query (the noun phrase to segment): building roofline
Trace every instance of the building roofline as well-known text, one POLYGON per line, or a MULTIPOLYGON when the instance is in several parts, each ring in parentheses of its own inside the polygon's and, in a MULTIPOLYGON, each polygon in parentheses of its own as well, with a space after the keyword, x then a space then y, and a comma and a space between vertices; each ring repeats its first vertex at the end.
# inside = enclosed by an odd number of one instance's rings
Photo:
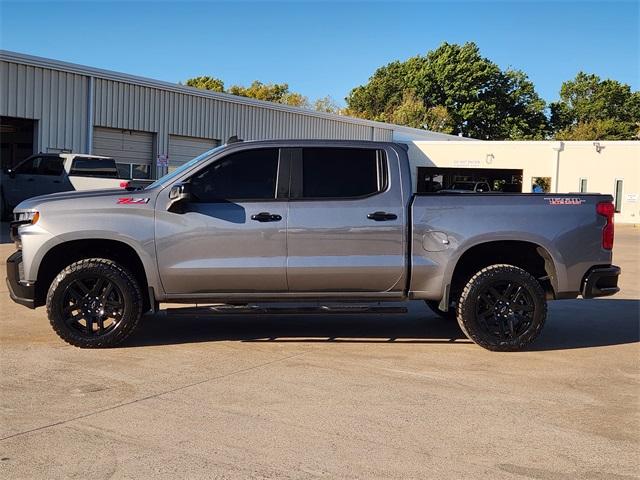
POLYGON ((136 84, 152 88, 157 88, 189 95, 214 99, 222 101, 280 111, 313 117, 389 130, 398 130, 417 135, 429 135, 449 139, 458 138, 451 135, 408 127, 369 120, 317 111, 238 96, 230 94, 210 91, 164 81, 67 62, 36 56, 0 49, 0 60, 73 73, 116 81, 136 84))

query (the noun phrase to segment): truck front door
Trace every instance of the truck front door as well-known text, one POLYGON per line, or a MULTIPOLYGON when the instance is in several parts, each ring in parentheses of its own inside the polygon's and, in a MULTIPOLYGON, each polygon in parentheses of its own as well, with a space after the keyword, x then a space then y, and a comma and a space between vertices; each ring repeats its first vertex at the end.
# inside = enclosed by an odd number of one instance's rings
POLYGON ((18 165, 11 174, 6 176, 3 187, 5 199, 8 204, 14 207, 22 201, 32 197, 69 190, 63 187, 67 184, 64 174, 64 159, 60 157, 43 155, 30 157, 18 165))
POLYGON ((404 289, 406 266, 405 239, 407 235, 401 183, 396 152, 372 148, 351 148, 315 147, 297 149, 298 154, 292 159, 287 245, 288 250, 287 271, 288 284, 290 292, 398 292, 404 289))
POLYGON ((287 207, 286 193, 278 190, 279 176, 286 176, 286 181, 279 183, 288 189, 288 171, 279 165, 289 162, 281 159, 277 148, 261 148, 231 153, 204 167, 188 179, 192 198, 181 214, 167 211, 169 188, 165 189, 158 198, 156 217, 156 243, 159 271, 164 289, 169 294, 286 292, 286 241, 287 207))

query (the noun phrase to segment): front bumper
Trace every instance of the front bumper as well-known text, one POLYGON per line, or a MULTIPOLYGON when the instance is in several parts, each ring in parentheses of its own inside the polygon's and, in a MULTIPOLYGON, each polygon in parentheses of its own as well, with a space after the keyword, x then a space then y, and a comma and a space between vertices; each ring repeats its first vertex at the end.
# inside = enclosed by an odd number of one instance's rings
POLYGON ((6 262, 7 277, 6 279, 11 299, 15 302, 33 309, 35 308, 35 283, 28 283, 20 280, 20 267, 22 263, 22 251, 17 251, 8 258, 6 262))
POLYGON ((608 266, 600 266, 591 268, 585 276, 582 287, 582 296, 586 299, 613 295, 619 292, 618 282, 618 278, 621 273, 621 269, 613 265, 608 266))

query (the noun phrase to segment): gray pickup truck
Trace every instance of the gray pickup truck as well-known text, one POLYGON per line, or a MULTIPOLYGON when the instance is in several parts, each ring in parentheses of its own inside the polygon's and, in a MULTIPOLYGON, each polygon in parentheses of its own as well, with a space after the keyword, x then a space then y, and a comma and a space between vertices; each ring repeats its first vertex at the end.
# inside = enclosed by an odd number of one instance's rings
POLYGON ((541 331, 547 314, 547 300, 604 296, 616 293, 620 269, 612 265, 613 209, 611 196, 594 194, 414 194, 406 146, 381 142, 306 140, 239 142, 218 147, 198 157, 142 190, 129 192, 123 190, 61 193, 29 199, 16 207, 11 230, 18 249, 6 262, 11 299, 32 309, 45 304, 51 325, 63 340, 80 347, 104 347, 118 345, 134 331, 143 313, 157 310, 161 302, 219 303, 261 312, 260 303, 283 312, 283 302, 301 304, 301 311, 373 313, 395 311, 383 301, 423 300, 442 317, 456 319, 469 339, 490 350, 519 350, 531 343, 541 331))

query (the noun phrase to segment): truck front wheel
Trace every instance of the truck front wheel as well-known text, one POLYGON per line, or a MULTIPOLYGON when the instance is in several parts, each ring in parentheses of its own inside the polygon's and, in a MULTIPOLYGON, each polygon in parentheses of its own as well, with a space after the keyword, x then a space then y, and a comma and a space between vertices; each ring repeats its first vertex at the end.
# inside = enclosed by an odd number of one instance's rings
POLYGON ((463 290, 457 309, 457 320, 464 333, 477 344, 487 349, 495 351, 514 351, 523 349, 535 340, 543 328, 547 312, 545 292, 537 280, 525 270, 511 265, 499 264, 484 268, 472 277, 463 290))
POLYGON ((91 258, 74 262, 59 273, 49 288, 46 301, 47 313, 51 324, 56 333, 69 344, 83 348, 112 347, 124 341, 136 328, 142 314, 143 296, 138 283, 132 274, 111 259, 91 258))

